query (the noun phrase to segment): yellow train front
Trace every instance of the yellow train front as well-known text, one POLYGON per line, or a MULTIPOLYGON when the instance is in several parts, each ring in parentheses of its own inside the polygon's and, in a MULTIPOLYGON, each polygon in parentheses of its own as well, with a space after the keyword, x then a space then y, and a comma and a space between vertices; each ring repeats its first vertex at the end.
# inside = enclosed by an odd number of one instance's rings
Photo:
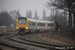
POLYGON ((23 32, 28 32, 29 31, 28 28, 28 19, 24 17, 19 17, 21 18, 17 18, 16 23, 16 28, 18 31, 18 33, 23 32))

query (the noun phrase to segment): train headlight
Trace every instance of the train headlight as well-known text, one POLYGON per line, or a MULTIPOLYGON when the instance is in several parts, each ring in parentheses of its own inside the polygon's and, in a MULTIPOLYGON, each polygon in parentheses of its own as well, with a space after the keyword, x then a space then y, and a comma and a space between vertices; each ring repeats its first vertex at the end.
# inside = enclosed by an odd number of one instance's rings
POLYGON ((17 26, 16 29, 19 29, 17 26))
POLYGON ((28 29, 28 27, 25 28, 28 29))

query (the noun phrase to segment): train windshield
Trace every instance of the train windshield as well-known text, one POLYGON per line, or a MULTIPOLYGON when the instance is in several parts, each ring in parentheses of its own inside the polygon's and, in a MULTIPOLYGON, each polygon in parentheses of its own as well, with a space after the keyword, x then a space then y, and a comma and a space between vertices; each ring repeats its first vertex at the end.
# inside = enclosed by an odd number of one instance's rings
POLYGON ((19 19, 19 24, 26 24, 26 19, 19 19))

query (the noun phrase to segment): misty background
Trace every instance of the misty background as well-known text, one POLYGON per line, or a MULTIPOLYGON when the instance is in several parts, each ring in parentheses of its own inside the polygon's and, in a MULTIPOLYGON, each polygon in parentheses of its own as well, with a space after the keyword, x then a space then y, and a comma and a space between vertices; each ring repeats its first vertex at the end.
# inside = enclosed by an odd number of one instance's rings
POLYGON ((44 14, 45 12, 48 17, 50 14, 51 14, 49 10, 47 10, 47 7, 46 9, 45 4, 47 0, 0 0, 0 22, 3 22, 1 23, 0 24, 0 26, 8 26, 8 27, 12 24, 14 24, 16 27, 16 19, 19 17, 23 17, 32 18, 36 19, 34 18, 41 19, 42 19, 43 15, 42 16, 43 12, 44 11, 45 11, 44 14), (35 16, 36 16, 36 17, 35 18, 35 16), (8 18, 8 19, 7 20, 7 18, 8 18), (11 20, 8 20, 9 19, 11 20))
MULTIPOLYGON (((16 19, 20 17, 24 17, 28 18, 41 20, 48 21, 54 21, 55 22, 55 26, 53 27, 56 27, 52 30, 52 34, 60 35, 61 37, 67 37, 72 39, 73 41, 73 38, 75 43, 75 0, 0 0, 0 26, 6 26, 10 31, 11 27, 10 29, 8 28, 12 26, 12 24, 13 24, 15 28, 13 29, 16 30, 16 19)), ((45 37, 47 35, 48 38, 48 36, 50 34, 46 34, 45 37)), ((60 39, 58 38, 60 37, 56 38, 56 39, 60 39)), ((52 35, 49 36, 50 38, 51 36, 52 35)), ((53 39, 55 37, 54 35, 53 39)), ((68 42, 71 43, 73 42, 68 42)), ((66 38, 62 38, 64 39, 66 38)))
POLYGON ((74 37, 75 33, 74 29, 75 31, 75 21, 74 23, 75 19, 74 21, 75 17, 75 0, 0 0, 0 26, 7 26, 8 28, 13 24, 15 28, 16 26, 16 19, 20 17, 23 17, 36 19, 41 20, 54 21, 55 22, 55 26, 54 33, 60 33, 60 35, 66 36, 70 37, 71 36, 69 35, 73 35, 71 37, 73 37, 74 37))
MULTIPOLYGON (((52 20, 50 17, 52 17, 53 15, 56 14, 57 11, 52 10, 52 6, 51 9, 50 9, 46 7, 46 2, 48 2, 49 0, 0 0, 0 19, 1 21, 0 22, 2 22, 2 23, 0 24, 0 26, 10 26, 11 24, 14 24, 16 26, 16 20, 18 17, 27 17, 28 18, 40 19, 40 20, 52 20), (10 20, 6 19, 9 18, 10 20), (8 22, 9 20, 10 22, 8 22), (4 22, 3 22, 4 21, 4 22), (3 23, 3 24, 2 23, 3 23)), ((58 11, 61 14, 63 13, 64 16, 64 14, 63 11, 58 11), (60 12, 61 12, 61 13, 60 12)))
POLYGON ((47 10, 46 11, 48 17, 51 13, 50 14, 50 10, 47 9, 45 5, 45 3, 49 0, 18 0, 20 1, 16 0, 0 0, 0 12, 4 10, 8 11, 9 12, 15 10, 19 10, 22 16, 26 16, 26 12, 27 10, 31 10, 32 11, 32 15, 34 18, 34 13, 37 9, 38 16, 40 16, 40 18, 41 18, 43 10, 47 10))

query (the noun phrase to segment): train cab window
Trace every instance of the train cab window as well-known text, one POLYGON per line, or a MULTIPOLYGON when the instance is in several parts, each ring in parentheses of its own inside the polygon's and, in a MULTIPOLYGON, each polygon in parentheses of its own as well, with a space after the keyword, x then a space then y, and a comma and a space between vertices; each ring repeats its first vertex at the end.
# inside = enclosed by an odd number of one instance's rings
POLYGON ((19 19, 19 24, 26 24, 26 19, 19 19))

